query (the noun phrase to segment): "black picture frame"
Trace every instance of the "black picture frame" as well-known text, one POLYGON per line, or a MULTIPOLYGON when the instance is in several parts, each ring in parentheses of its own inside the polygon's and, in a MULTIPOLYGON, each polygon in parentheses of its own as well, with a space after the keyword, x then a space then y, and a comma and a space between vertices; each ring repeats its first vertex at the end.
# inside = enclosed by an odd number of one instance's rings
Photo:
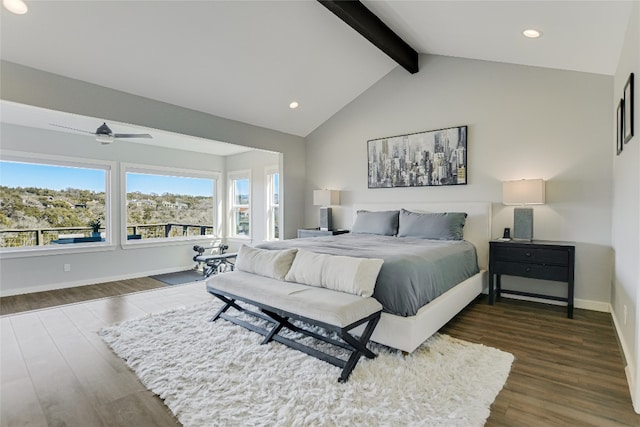
POLYGON ((634 135, 634 73, 631 73, 625 85, 623 98, 624 102, 623 109, 623 140, 625 144, 629 142, 634 135))
POLYGON ((616 112, 616 154, 619 155, 623 152, 623 147, 624 119, 624 99, 620 99, 616 112))
POLYGON ((380 188, 467 185, 467 126, 460 126, 435 130, 375 139, 367 141, 368 163, 368 188, 380 188))

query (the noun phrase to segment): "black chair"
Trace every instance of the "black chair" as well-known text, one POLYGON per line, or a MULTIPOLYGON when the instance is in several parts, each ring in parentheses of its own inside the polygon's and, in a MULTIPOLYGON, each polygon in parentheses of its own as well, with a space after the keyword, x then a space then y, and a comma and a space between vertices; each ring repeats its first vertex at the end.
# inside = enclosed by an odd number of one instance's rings
POLYGON ((206 277, 216 274, 234 270, 237 253, 227 253, 228 245, 221 244, 217 246, 206 248, 202 246, 196 245, 192 249, 198 253, 192 259, 197 262, 197 267, 202 268, 203 274, 206 277), (206 255, 204 253, 207 249, 211 249, 210 254, 206 255))

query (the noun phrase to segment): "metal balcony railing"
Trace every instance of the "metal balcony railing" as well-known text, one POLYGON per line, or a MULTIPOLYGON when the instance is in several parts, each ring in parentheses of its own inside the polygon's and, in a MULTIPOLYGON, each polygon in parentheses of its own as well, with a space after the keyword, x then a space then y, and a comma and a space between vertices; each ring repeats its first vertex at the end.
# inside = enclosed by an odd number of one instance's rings
MULTIPOLYGON (((0 230, 0 247, 20 247, 41 246, 50 245, 53 241, 68 238, 83 238, 92 236, 92 227, 57 227, 55 228, 19 229, 8 229, 0 230)), ((159 223, 157 224, 136 224, 127 226, 127 233, 130 238, 138 239, 161 238, 168 238, 189 236, 208 235, 213 234, 214 230, 213 226, 197 224, 169 223, 159 223)), ((105 228, 101 228, 99 232, 104 232, 105 228)))

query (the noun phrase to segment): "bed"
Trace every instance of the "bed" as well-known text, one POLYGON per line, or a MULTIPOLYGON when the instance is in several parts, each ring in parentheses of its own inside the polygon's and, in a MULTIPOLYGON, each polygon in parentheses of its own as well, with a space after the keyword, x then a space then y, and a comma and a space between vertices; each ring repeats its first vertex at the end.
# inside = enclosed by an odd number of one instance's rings
POLYGON ((257 246, 269 249, 281 249, 287 247, 294 247, 322 253, 386 259, 377 282, 374 296, 383 304, 384 312, 370 340, 410 353, 446 323, 483 291, 487 283, 488 243, 490 234, 491 204, 483 202, 449 202, 447 203, 357 204, 353 206, 353 219, 357 218, 358 211, 364 211, 354 225, 354 229, 366 232, 334 236, 267 242, 257 246), (464 234, 464 240, 430 240, 404 232, 402 236, 377 235, 386 233, 367 234, 370 221, 363 225, 364 214, 378 219, 386 212, 402 210, 403 231, 408 231, 407 225, 416 218, 426 217, 418 213, 463 212, 467 214, 459 238, 464 234), (416 286, 416 280, 423 281, 425 286, 416 286), (432 287, 431 281, 444 284, 432 287))

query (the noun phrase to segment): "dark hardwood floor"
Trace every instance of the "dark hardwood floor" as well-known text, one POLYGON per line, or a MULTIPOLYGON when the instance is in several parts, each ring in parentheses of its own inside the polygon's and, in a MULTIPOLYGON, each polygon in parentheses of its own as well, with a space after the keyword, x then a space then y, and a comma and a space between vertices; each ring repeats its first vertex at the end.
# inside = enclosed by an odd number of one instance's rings
MULTIPOLYGON (((162 289, 143 291, 154 285, 149 279, 136 279, 112 288, 122 290, 131 289, 134 293, 79 303, 1 316, 0 426, 133 426, 173 426, 180 425, 158 397, 149 392, 119 358, 113 354, 96 333, 102 326, 179 306, 191 305, 212 298, 204 291, 202 283, 166 287, 161 284, 162 289)), ((567 318, 563 307, 504 299, 492 307, 482 298, 478 298, 440 331, 458 338, 498 348, 512 353, 516 357, 508 381, 492 406, 487 426, 640 426, 640 415, 635 414, 632 408, 622 360, 609 314, 577 309, 573 320, 567 318)), ((58 301, 69 302, 79 297, 76 290, 50 299, 53 305, 58 301)), ((32 310, 34 302, 14 302, 13 309, 32 310)))
POLYGON ((492 406, 487 425, 494 426, 640 426, 640 416, 634 412, 626 379, 623 362, 610 314, 580 309, 575 310, 573 319, 566 318, 566 307, 521 301, 504 298, 494 306, 486 305, 486 297, 477 300, 446 325, 441 331, 457 338, 490 346, 512 353, 515 358, 507 383, 492 406))
POLYGON ((32 310, 46 308, 66 304, 87 301, 102 298, 121 295, 158 288, 166 286, 165 284, 157 280, 147 277, 90 285, 56 290, 39 292, 5 297, 0 297, 0 315, 10 314, 32 310))

